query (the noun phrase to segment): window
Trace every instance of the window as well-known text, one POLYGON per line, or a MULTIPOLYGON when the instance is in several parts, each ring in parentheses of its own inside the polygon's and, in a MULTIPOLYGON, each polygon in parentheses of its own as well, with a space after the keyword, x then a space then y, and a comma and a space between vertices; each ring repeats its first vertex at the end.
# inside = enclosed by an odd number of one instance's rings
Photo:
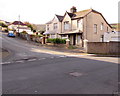
POLYGON ((54 23, 54 29, 57 29, 57 23, 54 23))
POLYGON ((83 30, 83 20, 81 19, 77 21, 77 27, 81 30, 83 30))
POLYGON ((102 22, 101 24, 101 30, 103 30, 103 28, 104 24, 102 22))
POLYGON ((108 31, 108 26, 107 28, 107 33, 108 31))
POLYGON ((69 21, 65 21, 64 24, 64 30, 69 30, 69 21))
POLYGON ((49 30, 49 25, 47 25, 47 30, 49 30))
POLYGON ((97 24, 94 24, 94 33, 97 33, 97 24))

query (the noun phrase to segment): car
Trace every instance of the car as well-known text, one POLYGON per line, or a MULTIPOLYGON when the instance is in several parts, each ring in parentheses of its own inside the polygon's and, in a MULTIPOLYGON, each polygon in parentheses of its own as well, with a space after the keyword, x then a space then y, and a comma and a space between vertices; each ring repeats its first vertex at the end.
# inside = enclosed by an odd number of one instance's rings
POLYGON ((8 37, 15 37, 14 33, 8 33, 8 37))

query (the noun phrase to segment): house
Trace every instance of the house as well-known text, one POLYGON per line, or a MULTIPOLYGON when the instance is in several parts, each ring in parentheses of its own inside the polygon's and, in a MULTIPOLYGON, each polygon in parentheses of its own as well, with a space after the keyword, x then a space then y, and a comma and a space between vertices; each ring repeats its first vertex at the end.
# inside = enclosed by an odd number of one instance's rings
POLYGON ((120 42, 120 26, 119 28, 120 24, 118 23, 114 23, 116 24, 109 24, 112 26, 112 30, 114 31, 110 32, 105 32, 104 35, 104 42, 120 42))
POLYGON ((40 33, 46 32, 45 31, 46 25, 44 24, 36 24, 36 31, 40 33))
POLYGON ((61 38, 68 38, 70 40, 70 44, 72 45, 81 46, 79 47, 84 47, 84 45, 86 41, 91 42, 102 42, 104 37, 102 36, 104 36, 104 32, 110 32, 112 31, 111 27, 101 13, 95 10, 91 9, 89 9, 81 11, 77 11, 76 7, 73 6, 70 10, 70 12, 65 11, 64 17, 63 15, 61 21, 59 21, 59 28, 56 27, 57 23, 58 25, 58 20, 59 20, 57 16, 54 17, 54 19, 46 24, 46 29, 48 33, 52 33, 51 38, 53 38, 53 35, 55 39, 58 35, 61 38), (57 35, 54 34, 59 34, 57 35), (58 31, 55 31, 56 30, 58 31))
POLYGON ((120 31, 114 31, 110 32, 105 32, 104 35, 104 42, 120 42, 120 31))
POLYGON ((110 32, 112 31, 111 27, 101 13, 92 9, 82 10, 84 11, 78 11, 78 13, 76 7, 73 6, 70 10, 70 12, 66 12, 62 21, 62 32, 60 33, 61 37, 66 37, 70 39, 70 44, 72 45, 76 45, 82 47, 84 47, 84 41, 93 42, 102 42, 103 40, 104 32, 110 32))
POLYGON ((0 31, 5 31, 9 29, 7 27, 8 25, 7 21, 1 20, 0 21, 0 31))
POLYGON ((52 20, 47 23, 46 24, 46 32, 42 33, 45 34, 49 35, 49 38, 60 38, 60 37, 59 33, 60 34, 62 30, 61 27, 62 29, 62 24, 63 16, 57 15, 55 15, 55 16, 52 20))
POLYGON ((16 30, 15 31, 20 33, 21 32, 26 31, 27 32, 31 32, 31 29, 28 27, 26 27, 28 26, 20 21, 15 21, 9 25, 8 28, 12 30, 16 30))

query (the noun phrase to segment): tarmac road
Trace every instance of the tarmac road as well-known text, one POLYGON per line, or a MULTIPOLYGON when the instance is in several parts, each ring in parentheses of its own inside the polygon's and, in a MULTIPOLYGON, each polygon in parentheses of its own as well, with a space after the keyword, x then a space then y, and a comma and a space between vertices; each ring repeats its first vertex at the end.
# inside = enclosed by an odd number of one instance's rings
MULTIPOLYGON (((3 87, 2 85, 3 93, 4 94, 112 94, 117 91, 118 91, 118 65, 116 62, 112 62, 101 60, 97 60, 93 58, 92 59, 80 57, 72 57, 60 55, 50 54, 45 53, 41 51, 34 51, 38 48, 36 46, 32 46, 29 44, 17 41, 15 38, 9 38, 5 36, 2 38, 3 42, 3 47, 8 48, 11 52, 13 57, 11 58, 9 57, 5 62, 9 62, 7 65, 7 63, 2 65, 2 73, 3 77, 2 80, 3 87), (33 52, 32 48, 35 48, 33 52)), ((41 48, 41 50, 45 50, 43 49, 41 48)), ((109 61, 109 57, 105 57, 108 58, 109 61)))

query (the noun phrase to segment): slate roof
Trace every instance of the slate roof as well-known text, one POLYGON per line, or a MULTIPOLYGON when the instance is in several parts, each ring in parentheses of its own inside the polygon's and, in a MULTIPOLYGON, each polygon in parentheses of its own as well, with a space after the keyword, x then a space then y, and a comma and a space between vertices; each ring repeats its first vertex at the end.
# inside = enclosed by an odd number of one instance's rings
POLYGON ((81 18, 85 16, 91 12, 93 12, 100 13, 92 9, 88 9, 86 10, 80 11, 73 13, 71 13, 67 12, 69 16, 73 19, 81 18))
POLYGON ((20 21, 15 21, 11 24, 17 25, 21 25, 25 26, 27 24, 25 24, 20 21))
POLYGON ((62 22, 64 16, 56 15, 59 21, 62 22))

